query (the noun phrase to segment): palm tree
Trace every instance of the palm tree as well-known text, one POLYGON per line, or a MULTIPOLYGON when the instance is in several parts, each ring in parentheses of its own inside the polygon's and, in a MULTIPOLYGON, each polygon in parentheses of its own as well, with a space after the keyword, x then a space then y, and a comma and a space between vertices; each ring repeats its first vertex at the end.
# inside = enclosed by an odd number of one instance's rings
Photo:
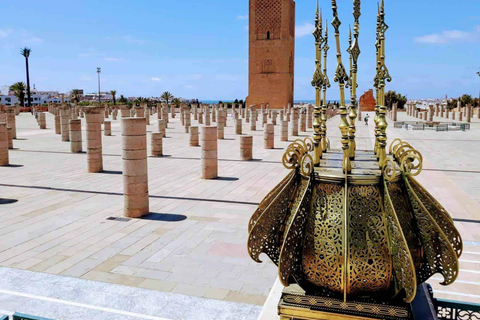
POLYGON ((172 103, 175 107, 179 107, 181 102, 178 98, 174 98, 172 101, 172 103))
POLYGON ((129 101, 122 95, 121 95, 119 99, 119 102, 125 104, 129 101))
POLYGON ((174 98, 174 97, 170 92, 166 91, 161 95, 161 98, 165 100, 167 105, 170 103, 168 102, 174 98))
POLYGON ((17 82, 10 86, 9 90, 12 91, 14 91, 14 95, 18 98, 22 107, 24 106, 25 93, 26 87, 25 83, 21 82, 17 82))
POLYGON ((110 91, 111 96, 112 94, 113 100, 114 105, 116 105, 116 92, 117 94, 116 90, 111 90, 113 91, 110 91))
POLYGON ((480 71, 479 72, 478 70, 477 75, 480 76, 480 71))
POLYGON ((26 47, 22 49, 21 50, 21 55, 25 57, 26 64, 26 68, 27 86, 27 107, 31 107, 31 95, 30 88, 29 69, 29 65, 28 61, 31 51, 31 49, 26 47))
POLYGON ((80 102, 80 90, 76 89, 73 89, 72 92, 72 101, 74 101, 78 103, 80 102))

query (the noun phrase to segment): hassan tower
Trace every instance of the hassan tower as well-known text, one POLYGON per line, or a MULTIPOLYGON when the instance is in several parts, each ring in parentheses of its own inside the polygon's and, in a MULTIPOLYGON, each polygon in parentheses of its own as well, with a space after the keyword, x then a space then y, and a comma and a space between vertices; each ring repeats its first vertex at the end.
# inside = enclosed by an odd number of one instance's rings
POLYGON ((269 104, 271 108, 279 109, 289 104, 293 106, 294 88, 294 58, 295 36, 295 2, 291 0, 250 0, 249 5, 249 94, 247 98, 247 106, 254 105, 269 104))

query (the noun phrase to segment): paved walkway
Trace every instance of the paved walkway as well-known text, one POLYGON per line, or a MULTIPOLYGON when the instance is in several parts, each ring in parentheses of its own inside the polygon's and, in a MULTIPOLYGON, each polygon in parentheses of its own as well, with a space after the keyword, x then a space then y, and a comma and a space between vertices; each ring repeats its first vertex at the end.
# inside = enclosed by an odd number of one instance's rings
MULTIPOLYGON (((105 173, 91 174, 86 172, 86 154, 71 154, 69 143, 61 142, 60 136, 53 133, 53 116, 47 115, 47 130, 40 130, 30 114, 21 114, 17 120, 18 140, 14 141, 15 150, 10 152, 12 166, 0 168, 0 266, 95 281, 237 303, 262 305, 277 275, 276 267, 265 258, 265 264, 256 264, 248 257, 246 249, 247 222, 260 201, 288 173, 280 163, 283 150, 290 142, 279 142, 279 125, 275 127, 275 150, 263 150, 263 131, 257 121, 258 131, 251 133, 248 124, 244 124, 243 131, 254 136, 254 161, 240 162, 239 136, 234 134, 233 120, 229 117, 224 140, 219 141, 219 180, 200 180, 200 147, 188 147, 188 136, 180 125, 178 117, 170 124, 164 144, 165 158, 148 158, 151 214, 146 219, 121 221, 109 219, 122 217, 123 202, 120 124, 118 120, 112 123, 113 137, 103 137, 105 173)), ((479 188, 480 176, 475 160, 479 156, 480 124, 475 123, 469 132, 446 132, 410 131, 388 127, 389 142, 398 136, 405 139, 424 154, 424 170, 419 179, 449 211, 456 220, 467 245, 461 263, 462 271, 456 285, 446 288, 435 285, 437 295, 455 300, 478 301, 480 288, 480 236, 477 232, 480 220, 479 188)), ((358 123, 357 145, 359 149, 371 149, 373 140, 373 124, 371 120, 369 126, 358 123)), ((329 137, 334 148, 339 146, 338 117, 329 120, 329 137)), ((150 132, 156 129, 155 117, 151 117, 150 132)), ((301 135, 312 136, 310 131, 301 135)))

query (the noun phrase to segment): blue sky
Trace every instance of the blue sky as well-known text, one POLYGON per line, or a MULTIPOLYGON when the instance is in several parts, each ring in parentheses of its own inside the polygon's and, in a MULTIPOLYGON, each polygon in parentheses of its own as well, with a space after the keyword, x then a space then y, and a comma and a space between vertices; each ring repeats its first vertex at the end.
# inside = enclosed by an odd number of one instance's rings
MULTIPOLYGON (((113 90, 128 96, 157 96, 166 89, 179 97, 206 99, 225 99, 245 98, 248 92, 248 0, 194 0, 171 1, 161 0, 39 1, 24 0, 21 5, 13 1, 1 1, 0 10, 3 14, 0 20, 0 86, 18 81, 25 81, 24 61, 19 52, 20 47, 31 46, 31 83, 41 90, 58 90, 65 92, 73 88, 80 88, 92 93, 97 89, 96 66, 102 67, 102 89, 113 90)), ((411 98, 455 96, 465 93, 477 95, 480 90, 480 78, 476 74, 480 65, 480 0, 464 0, 453 2, 445 0, 386 0, 386 20, 390 27, 387 33, 387 62, 393 81, 387 88, 399 91, 411 98)), ((297 28, 295 78, 295 100, 314 99, 310 84, 314 61, 314 51, 312 31, 315 6, 315 0, 296 0, 296 22, 297 28)), ((359 61, 359 93, 372 88, 375 63, 375 30, 376 0, 363 0, 361 22, 360 47, 362 51, 359 61)), ((352 22, 352 1, 338 0, 344 63, 348 65, 347 44, 348 25, 352 22)), ((330 25, 329 78, 333 79, 335 60, 333 29, 330 25)), ((320 6, 324 8, 323 17, 331 21, 330 0, 320 0, 320 6)), ((338 87, 334 84, 329 92, 329 99, 338 99, 338 87)))

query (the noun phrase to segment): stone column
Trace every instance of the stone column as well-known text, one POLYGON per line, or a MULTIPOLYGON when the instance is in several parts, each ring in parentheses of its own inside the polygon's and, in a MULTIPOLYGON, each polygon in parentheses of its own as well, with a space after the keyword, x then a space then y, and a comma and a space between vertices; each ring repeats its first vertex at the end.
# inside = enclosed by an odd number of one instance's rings
POLYGON ((309 129, 313 128, 313 107, 310 105, 308 105, 307 108, 307 126, 309 129))
POLYGON ((104 135, 107 136, 111 136, 111 121, 104 121, 104 135))
POLYGON ((456 113, 454 109, 452 111, 452 120, 455 120, 455 115, 456 113))
POLYGON ((8 123, 7 126, 7 131, 8 145, 8 149, 13 149, 13 130, 12 128, 8 126, 8 123))
POLYGON ((78 153, 82 152, 82 138, 81 125, 81 121, 80 119, 76 119, 74 120, 70 120, 69 122, 70 144, 72 153, 78 153))
POLYGON ((121 106, 120 109, 121 114, 121 118, 125 118, 130 117, 130 109, 126 106, 121 106))
POLYGON ((12 135, 12 139, 16 139, 17 138, 16 127, 16 116, 15 114, 16 110, 15 106, 5 106, 5 108, 7 119, 7 126, 11 128, 12 135))
POLYGON ((449 119, 449 115, 450 111, 447 105, 444 110, 445 110, 445 118, 448 119, 449 119))
MULTIPOLYGON (((249 110, 245 110, 245 115, 246 123, 249 123, 250 121, 250 112, 249 110)), ((247 107, 244 108, 247 109, 247 107)))
POLYGON ((428 120, 429 122, 433 122, 434 112, 434 105, 429 105, 428 116, 428 120))
POLYGON ((466 120, 469 124, 471 121, 472 116, 473 118, 473 110, 471 105, 468 105, 466 106, 467 110, 467 118, 466 120))
POLYGON ((284 120, 282 120, 280 121, 281 127, 281 131, 280 140, 283 141, 288 141, 288 121, 284 120))
POLYGON ((217 142, 217 127, 205 126, 202 130, 202 141, 201 145, 202 151, 201 155, 202 179, 214 179, 218 177, 218 165, 217 142))
POLYGON ((190 106, 189 108, 188 106, 184 108, 185 116, 185 133, 189 133, 189 129, 191 125, 191 113, 190 106))
POLYGON ((241 158, 243 161, 247 161, 252 159, 253 157, 253 136, 243 136, 241 137, 240 138, 240 152, 241 158))
POLYGON ((155 133, 155 132, 151 134, 151 155, 155 157, 158 157, 163 156, 163 135, 161 132, 155 133))
POLYGON ((396 103, 394 103, 392 109, 392 119, 393 121, 397 121, 398 111, 398 104, 396 103))
POLYGON ((302 132, 306 132, 306 114, 303 110, 300 115, 300 131, 302 132))
POLYGON ((130 112, 129 118, 130 117, 135 117, 135 112, 136 112, 135 108, 137 107, 131 107, 129 112, 130 112))
POLYGON ((205 124, 206 126, 210 126, 211 122, 210 113, 210 108, 207 106, 205 110, 205 124))
POLYGON ((272 124, 266 124, 264 131, 264 148, 267 149, 273 149, 274 147, 274 125, 272 124))
POLYGON ((268 113, 264 110, 261 111, 262 115, 262 127, 265 127, 266 123, 267 125, 268 120, 267 115, 268 117, 268 113))
POLYGON ((112 114, 112 118, 113 120, 117 120, 117 112, 119 112, 115 109, 112 114))
POLYGON ((440 117, 444 118, 444 115, 445 109, 443 105, 441 105, 440 108, 440 117))
POLYGON ((242 119, 240 118, 239 117, 236 121, 235 132, 237 135, 241 135, 242 133, 242 119))
POLYGON ((480 119, 480 107, 475 108, 477 109, 477 119, 480 119))
POLYGON ((224 139, 224 110, 220 109, 219 111, 218 109, 217 134, 218 139, 224 139))
POLYGON ((162 132, 162 137, 166 137, 166 121, 164 119, 160 119, 159 121, 158 119, 158 130, 161 134, 162 132))
POLYGON ((136 118, 122 118, 122 147, 124 196, 124 215, 127 217, 137 218, 149 213, 148 169, 147 162, 147 156, 146 121, 145 117, 140 117, 136 118))
POLYGON ((166 121, 166 125, 167 125, 169 121, 168 108, 164 107, 162 109, 162 119, 166 121))
POLYGON ((46 116, 44 112, 42 112, 38 114, 39 120, 39 125, 40 129, 45 129, 47 128, 46 123, 46 116))
POLYGON ((145 114, 146 121, 146 125, 150 125, 150 118, 151 112, 151 108, 147 108, 145 114))
POLYGON ((277 125, 277 114, 278 116, 277 110, 272 110, 272 123, 275 125, 277 125))
POLYGON ((69 121, 70 119, 68 106, 63 106, 61 107, 60 108, 60 113, 61 131, 61 135, 62 141, 68 142, 69 140, 69 121))
POLYGON ((5 122, 1 122, 0 125, 0 166, 5 166, 9 165, 9 155, 8 151, 9 147, 9 141, 8 136, 7 123, 5 122))
POLYGON ((257 117, 256 112, 257 114, 256 107, 257 106, 251 106, 250 109, 250 128, 251 131, 255 131, 256 129, 256 121, 257 117))
POLYGON ((292 110, 292 136, 298 136, 298 124, 299 112, 298 107, 294 107, 292 110))
POLYGON ((103 118, 103 107, 97 106, 90 107, 84 107, 86 121, 87 153, 88 168, 88 172, 95 173, 103 171, 102 146, 102 142, 101 125, 103 118))
POLYGON ((190 146, 199 146, 199 130, 198 126, 194 126, 190 127, 190 146))
POLYGON ((136 117, 139 118, 145 118, 145 108, 142 106, 137 107, 139 106, 135 107, 136 117))
POLYGON ((217 114, 218 108, 216 107, 215 106, 212 110, 211 116, 211 120, 212 122, 216 122, 217 121, 216 117, 217 119, 217 114))
POLYGON ((460 110, 458 115, 458 119, 459 121, 463 121, 463 114, 461 110, 460 110))
POLYGON ((175 106, 173 105, 170 106, 171 113, 171 117, 172 119, 175 118, 175 106))
POLYGON ((203 113, 203 111, 199 111, 198 114, 198 122, 199 124, 203 124, 204 111, 203 113))

